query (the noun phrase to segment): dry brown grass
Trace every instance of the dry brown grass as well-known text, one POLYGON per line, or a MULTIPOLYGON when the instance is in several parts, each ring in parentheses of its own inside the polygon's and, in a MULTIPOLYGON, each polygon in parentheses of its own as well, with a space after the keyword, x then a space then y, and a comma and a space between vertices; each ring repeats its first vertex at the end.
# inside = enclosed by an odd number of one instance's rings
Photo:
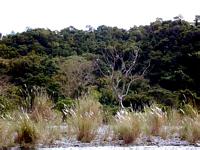
MULTIPOLYGON (((90 142, 97 137, 98 130, 102 123, 103 118, 102 107, 99 102, 89 96, 78 100, 73 110, 68 110, 69 114, 67 117, 68 126, 64 129, 60 127, 62 118, 55 111, 51 109, 52 104, 47 95, 43 94, 44 95, 38 95, 34 104, 33 111, 29 113, 15 112, 5 119, 0 119, 0 148, 3 147, 14 146, 14 144, 27 147, 32 147, 38 144, 43 144, 48 145, 53 143, 54 141, 63 137, 63 133, 67 131, 67 136, 71 135, 75 135, 77 139, 82 142, 90 142)), ((181 139, 189 141, 191 144, 200 141, 200 116, 197 110, 192 108, 190 105, 180 111, 176 110, 170 110, 167 114, 155 105, 150 108, 146 108, 144 112, 131 112, 124 110, 117 113, 118 114, 111 119, 111 129, 109 126, 107 131, 105 131, 104 135, 98 136, 103 141, 109 140, 112 134, 115 139, 123 140, 125 144, 134 143, 139 137, 144 136, 150 137, 153 136, 159 136, 165 139, 172 137, 174 135, 179 135, 181 139)))
POLYGON ((54 119, 57 123, 61 123, 62 117, 61 118, 61 113, 59 113, 54 110, 52 110, 53 106, 52 99, 51 101, 47 93, 43 90, 38 90, 40 91, 37 91, 35 95, 36 95, 34 101, 33 108, 30 114, 29 115, 31 119, 37 122, 41 121, 39 120, 48 121, 54 121, 54 119))
POLYGON ((0 120, 0 134, 2 135, 0 138, 0 146, 19 145, 27 147, 31 147, 38 144, 50 144, 57 139, 61 138, 63 130, 60 127, 62 120, 61 114, 52 109, 51 109, 53 105, 50 100, 46 93, 47 92, 41 92, 42 90, 40 92, 36 93, 36 96, 34 101, 33 110, 28 113, 24 113, 26 112, 22 110, 22 112, 18 111, 14 111, 8 114, 6 118, 4 120, 0 120))
POLYGON ((39 143, 42 144, 50 144, 57 139, 60 139, 62 136, 62 132, 63 132, 60 126, 62 123, 62 114, 57 111, 53 109, 53 104, 45 90, 41 89, 38 89, 35 94, 36 95, 34 101, 33 108, 32 110, 28 115, 33 124, 35 125, 37 129, 40 134, 38 140, 39 143))
POLYGON ((200 119, 199 118, 195 120, 191 126, 192 131, 191 129, 192 134, 191 132, 192 135, 192 138, 188 140, 192 142, 192 143, 196 143, 194 142, 200 141, 200 119))
POLYGON ((200 141, 200 116, 197 110, 190 107, 190 109, 186 111, 189 111, 188 116, 186 112, 185 115, 183 118, 181 123, 179 132, 180 138, 188 141, 191 143, 197 143, 195 142, 200 141))
POLYGON ((71 129, 75 132, 77 140, 81 141, 82 142, 89 142, 95 138, 97 131, 102 122, 102 112, 100 103, 90 97, 86 97, 78 101, 74 109, 70 111, 70 115, 67 120, 69 125, 71 129))
POLYGON ((40 132, 39 132, 35 123, 31 120, 30 119, 28 115, 27 114, 23 114, 16 124, 15 131, 16 131, 15 142, 16 143, 20 144, 22 146, 27 146, 36 144, 40 136, 40 132))
POLYGON ((116 116, 115 117, 114 121, 113 126, 114 135, 118 137, 117 138, 124 141, 124 145, 125 144, 133 143, 140 135, 141 131, 141 124, 140 115, 136 113, 132 113, 125 110, 118 112, 116 116))
POLYGON ((161 129, 166 129, 162 127, 165 125, 165 124, 167 120, 167 114, 163 112, 162 111, 159 107, 155 106, 152 107, 147 109, 146 109, 144 114, 143 115, 143 121, 144 127, 144 131, 147 136, 153 135, 154 136, 159 136, 159 135, 164 133, 160 132, 163 130, 161 129))
POLYGON ((14 145, 14 138, 13 133, 14 133, 12 121, 11 123, 10 121, 1 119, 0 122, 0 148, 3 147, 9 147, 14 145))
POLYGON ((44 121, 46 122, 42 121, 44 122, 38 122, 37 125, 38 131, 40 132, 40 136, 38 142, 38 143, 46 145, 52 144, 55 140, 58 140, 62 138, 63 136, 63 132, 64 132, 62 128, 59 126, 54 125, 52 122, 48 122, 44 121))
POLYGON ((19 113, 18 116, 20 118, 13 120, 13 128, 16 130, 11 134, 14 135, 15 139, 15 143, 21 145, 19 146, 28 147, 33 147, 38 144, 43 144, 47 145, 51 144, 56 140, 61 138, 62 137, 63 129, 59 126, 53 121, 40 120, 36 122, 36 121, 31 119, 28 114, 23 113, 19 113), (16 122, 15 125, 14 122, 15 122, 16 122))
POLYGON ((178 135, 181 124, 182 123, 183 115, 179 114, 181 113, 177 111, 179 110, 172 109, 168 111, 167 114, 167 118, 162 128, 161 127, 160 135, 163 139, 172 138, 178 135))

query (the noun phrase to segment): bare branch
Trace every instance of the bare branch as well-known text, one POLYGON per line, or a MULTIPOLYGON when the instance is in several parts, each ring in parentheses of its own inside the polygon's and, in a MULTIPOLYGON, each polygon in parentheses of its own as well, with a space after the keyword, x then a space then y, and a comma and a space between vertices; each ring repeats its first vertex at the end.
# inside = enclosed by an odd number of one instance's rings
POLYGON ((138 50, 135 51, 135 56, 133 61, 131 65, 127 71, 126 71, 125 75, 126 77, 130 74, 134 67, 135 67, 138 56, 138 50))
POLYGON ((148 65, 144 70, 142 74, 143 76, 145 74, 147 70, 150 66, 150 62, 149 61, 148 65))
POLYGON ((117 79, 117 83, 115 87, 116 88, 120 87, 119 86, 120 81, 121 83, 121 79, 117 79))
POLYGON ((105 74, 102 70, 99 64, 98 65, 99 60, 98 58, 95 62, 97 67, 98 67, 98 69, 103 76, 107 77, 109 76, 105 74))
POLYGON ((105 65, 108 67, 109 73, 103 71, 99 65, 97 65, 99 69, 103 76, 108 77, 111 81, 111 85, 113 92, 117 98, 122 108, 123 108, 123 104, 122 103, 125 97, 127 96, 131 86, 136 80, 143 79, 144 75, 149 67, 150 67, 150 62, 148 65, 143 71, 142 74, 134 74, 133 76, 133 70, 135 69, 136 65, 139 55, 139 50, 138 48, 133 51, 135 52, 130 53, 127 60, 124 55, 124 52, 120 51, 118 51, 114 48, 110 50, 104 50, 104 52, 102 54, 105 65), (120 64, 118 63, 119 61, 120 63, 120 64))

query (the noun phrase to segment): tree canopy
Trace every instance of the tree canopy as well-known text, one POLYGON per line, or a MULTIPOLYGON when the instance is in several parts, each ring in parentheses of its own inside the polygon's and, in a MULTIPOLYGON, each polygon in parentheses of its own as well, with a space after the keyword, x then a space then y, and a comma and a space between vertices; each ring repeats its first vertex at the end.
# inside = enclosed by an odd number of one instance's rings
MULTIPOLYGON (((197 15, 196 20, 196 24, 193 25, 179 17, 174 20, 170 20, 164 21, 159 18, 154 22, 149 25, 141 26, 135 26, 127 30, 114 27, 110 27, 103 25, 95 29, 89 26, 88 30, 80 30, 71 26, 59 31, 52 31, 49 29, 37 28, 39 29, 27 29, 25 32, 12 34, 4 36, 0 35, 0 76, 8 76, 10 83, 22 88, 25 83, 28 87, 37 86, 41 86, 45 88, 58 99, 68 97, 74 98, 74 92, 84 86, 97 88, 95 89, 102 93, 103 102, 106 104, 105 100, 110 90, 106 85, 108 81, 104 78, 99 70, 95 66, 95 62, 97 58, 102 59, 104 52, 113 48, 119 52, 126 52, 122 59, 127 59, 130 51, 137 47, 138 51, 137 62, 130 74, 141 74, 151 61, 147 72, 143 75, 145 81, 141 81, 141 84, 135 84, 131 85, 127 100, 136 101, 135 99, 158 101, 166 105, 184 100, 179 96, 184 93, 183 91, 188 90, 196 96, 192 96, 197 100, 200 95, 200 70, 198 65, 200 65, 200 27, 198 24, 199 18, 197 15), (84 79, 87 75, 88 79, 84 79)), ((122 64, 116 62, 115 67, 120 68, 122 64)), ((108 67, 104 66, 104 69, 109 69, 108 67)))

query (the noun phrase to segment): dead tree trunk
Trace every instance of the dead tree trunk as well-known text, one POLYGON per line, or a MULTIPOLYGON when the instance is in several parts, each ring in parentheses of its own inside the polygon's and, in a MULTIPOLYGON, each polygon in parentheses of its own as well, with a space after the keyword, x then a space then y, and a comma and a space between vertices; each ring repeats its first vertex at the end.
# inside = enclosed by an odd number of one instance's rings
POLYGON ((124 108, 123 102, 125 98, 128 94, 130 90, 131 85, 137 80, 143 79, 144 75, 150 64, 144 69, 142 73, 136 73, 134 72, 135 70, 139 52, 139 48, 136 47, 134 50, 126 52, 118 51, 114 48, 110 50, 104 50, 102 53, 102 59, 98 58, 96 62, 98 69, 103 76, 110 80, 110 84, 109 85, 113 92, 120 105, 121 108, 124 108), (102 70, 102 66, 107 69, 102 70), (126 57, 125 58, 125 53, 126 53, 126 57))

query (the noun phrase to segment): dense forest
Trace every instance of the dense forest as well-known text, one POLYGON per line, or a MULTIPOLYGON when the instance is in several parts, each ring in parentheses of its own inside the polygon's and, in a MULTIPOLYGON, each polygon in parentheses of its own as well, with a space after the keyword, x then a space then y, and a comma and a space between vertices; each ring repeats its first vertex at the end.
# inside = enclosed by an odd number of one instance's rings
POLYGON ((21 107, 31 108, 33 103, 36 91, 41 88, 46 89, 53 101, 56 108, 61 109, 65 106, 69 106, 80 97, 90 92, 97 97, 102 105, 107 109, 115 113, 122 102, 121 106, 130 108, 136 110, 142 110, 145 106, 149 106, 155 103, 159 105, 164 109, 169 108, 179 108, 188 103, 196 107, 200 107, 200 70, 198 65, 200 65, 200 26, 198 26, 198 21, 193 25, 190 23, 179 18, 180 19, 164 21, 159 19, 149 25, 141 26, 135 26, 127 30, 114 27, 110 27, 102 25, 95 29, 90 26, 85 30, 80 30, 71 26, 59 31, 53 31, 41 28, 35 29, 28 28, 27 30, 21 33, 14 33, 1 37, 0 44, 0 111, 1 115, 7 111, 21 107), (120 98, 121 93, 121 102, 120 98))

